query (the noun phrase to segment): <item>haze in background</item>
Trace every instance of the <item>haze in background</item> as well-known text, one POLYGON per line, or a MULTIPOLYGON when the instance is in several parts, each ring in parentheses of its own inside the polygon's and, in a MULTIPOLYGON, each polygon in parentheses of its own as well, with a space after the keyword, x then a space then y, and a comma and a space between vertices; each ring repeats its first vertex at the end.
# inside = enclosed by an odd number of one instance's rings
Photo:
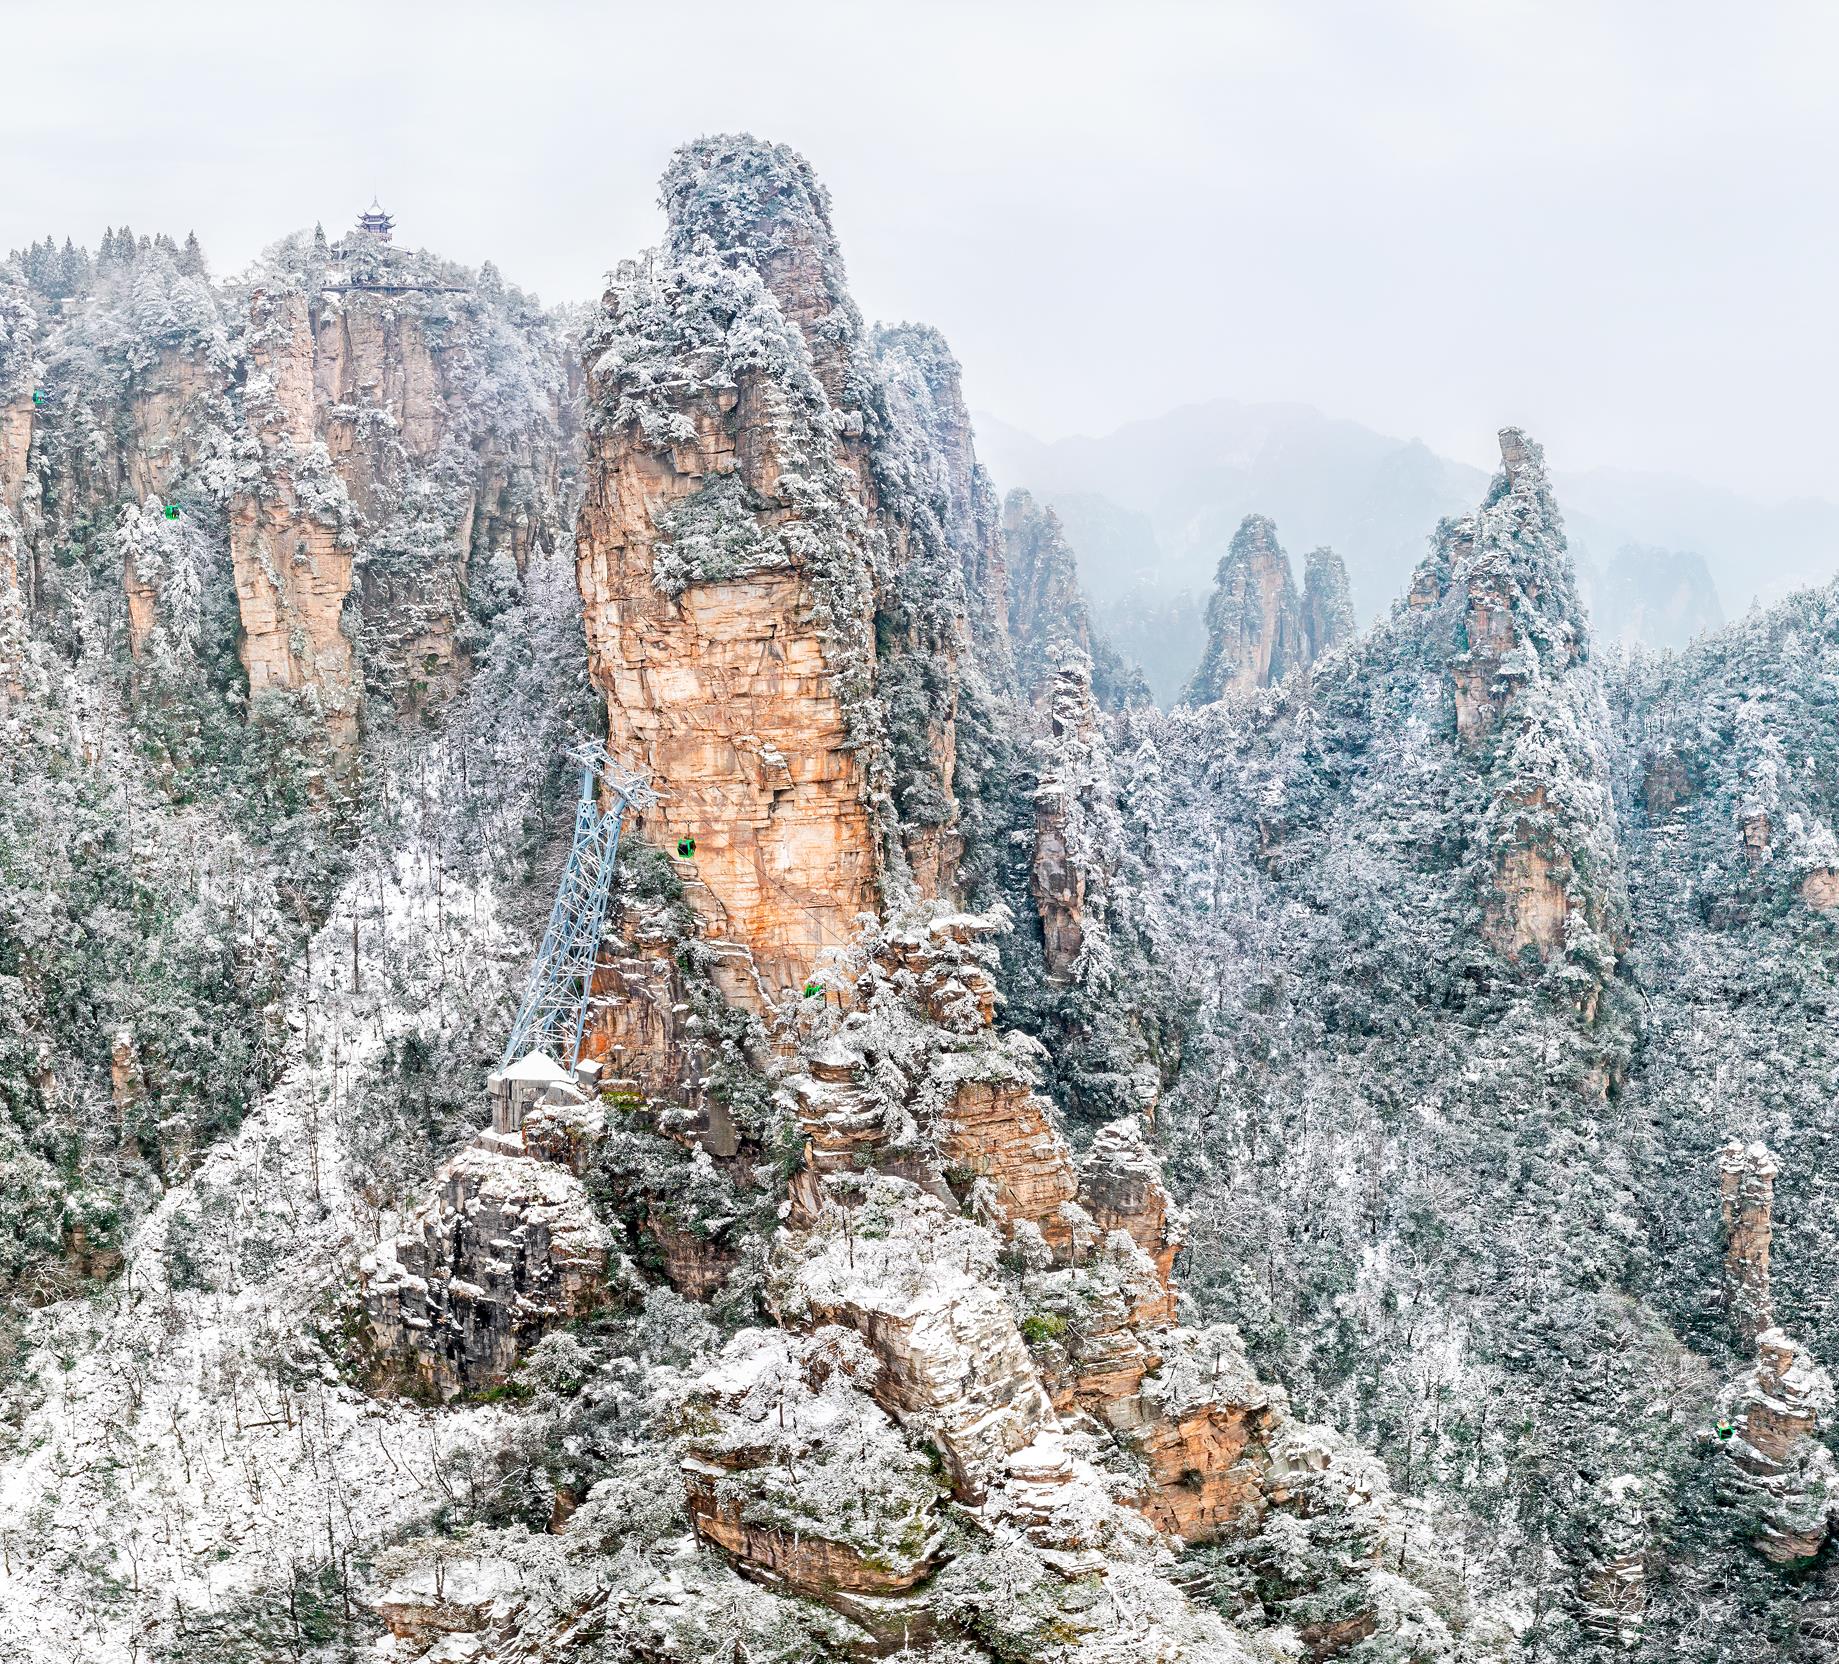
POLYGON ((411 243, 502 269, 549 300, 593 297, 615 256, 656 238, 655 180, 671 147, 698 132, 747 128, 799 147, 834 191, 854 288, 872 315, 936 322, 964 362, 972 400, 1051 440, 1212 397, 1306 403, 1481 467, 1503 422, 1522 423, 1570 466, 1664 470, 1763 496, 1833 495, 1839 332, 1829 327, 1839 247, 1831 157, 1839 153, 1839 101, 1830 97, 1839 10, 1807 5, 1405 2, 1376 8, 1260 0, 1250 4, 701 4, 692 15, 622 4, 248 6, 226 3, 4 5, 9 91, 0 111, 8 167, 0 249, 67 233, 93 246, 106 224, 199 235, 219 272, 315 218, 337 232, 376 191, 411 243))
MULTIPOLYGON (((1218 563, 1243 515, 1269 515, 1297 570, 1307 549, 1328 543, 1346 562, 1357 615, 1366 622, 1401 597, 1440 517, 1469 512, 1486 489, 1489 472, 1305 406, 1213 400, 1119 427, 1107 435, 1045 443, 991 414, 976 417, 980 453, 1001 486, 1028 488, 1061 514, 1100 628, 1121 651, 1141 664, 1160 703, 1171 702, 1202 654, 1204 609, 1218 563)), ((1581 589, 1598 641, 1675 648, 1747 608, 1830 578, 1839 562, 1839 504, 1806 498, 1774 506, 1680 476, 1601 468, 1577 473, 1556 449, 1550 456, 1581 589)))

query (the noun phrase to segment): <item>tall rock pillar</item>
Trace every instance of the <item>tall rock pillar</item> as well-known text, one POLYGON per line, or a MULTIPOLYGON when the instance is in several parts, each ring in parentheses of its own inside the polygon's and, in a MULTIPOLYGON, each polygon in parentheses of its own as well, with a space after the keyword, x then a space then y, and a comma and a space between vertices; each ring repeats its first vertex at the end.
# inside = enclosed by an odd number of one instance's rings
POLYGON ((797 988, 878 909, 881 876, 875 799, 886 802, 874 689, 874 538, 862 454, 863 412, 853 404, 860 324, 844 290, 824 191, 794 152, 748 139, 706 139, 679 151, 663 184, 669 227, 661 253, 621 267, 588 346, 589 446, 576 550, 592 679, 606 697, 611 750, 651 773, 661 795, 643 822, 653 840, 678 853, 706 934, 735 944, 747 963, 723 984, 730 996, 760 1007, 797 988))
POLYGON ((1206 610, 1208 640, 1204 656, 1183 698, 1190 704, 1206 704, 1232 692, 1274 685, 1308 660, 1303 619, 1288 556, 1277 541, 1276 527, 1270 519, 1256 514, 1246 516, 1216 568, 1216 587, 1206 610))
POLYGON ((1720 1203, 1726 1243, 1724 1278, 1724 1297, 1744 1349, 1754 1347, 1759 1335, 1773 1326, 1770 1274, 1773 1180, 1777 1171, 1776 1159, 1764 1144, 1756 1140, 1747 1145, 1733 1139, 1719 1153, 1720 1203))

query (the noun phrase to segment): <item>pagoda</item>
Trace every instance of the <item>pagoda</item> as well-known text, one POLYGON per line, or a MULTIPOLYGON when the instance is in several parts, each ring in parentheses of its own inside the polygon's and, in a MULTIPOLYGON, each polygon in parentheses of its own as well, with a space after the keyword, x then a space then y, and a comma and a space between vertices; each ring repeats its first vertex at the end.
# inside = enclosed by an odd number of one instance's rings
POLYGON ((385 243, 390 240, 394 222, 392 217, 382 209, 377 199, 373 196, 373 201, 369 208, 360 213, 358 220, 358 230, 375 236, 385 243))

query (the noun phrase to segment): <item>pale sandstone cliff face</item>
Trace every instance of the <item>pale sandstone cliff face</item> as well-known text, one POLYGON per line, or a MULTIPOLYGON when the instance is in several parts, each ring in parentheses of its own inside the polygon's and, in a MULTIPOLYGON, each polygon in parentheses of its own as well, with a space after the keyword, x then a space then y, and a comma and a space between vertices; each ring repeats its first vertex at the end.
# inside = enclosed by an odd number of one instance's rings
POLYGON ((1080 1200, 1102 1231, 1123 1230, 1154 1265, 1164 1286, 1173 1287, 1175 1261, 1184 1241, 1181 1220, 1163 1184, 1160 1160, 1148 1144, 1143 1123, 1135 1118, 1123 1118, 1103 1126, 1080 1160, 1080 1200))
POLYGON ((25 629, 25 576, 21 571, 29 556, 21 530, 22 496, 32 438, 32 407, 28 398, 0 406, 0 712, 22 692, 21 672, 25 629))
POLYGON ((351 587, 355 544, 348 495, 317 454, 313 334, 306 295, 292 290, 251 300, 249 420, 265 456, 264 479, 257 488, 239 496, 230 508, 231 549, 242 627, 239 647, 252 701, 273 690, 312 691, 338 749, 348 749, 355 740, 361 687, 352 635, 346 628, 344 609, 351 587))
POLYGON ((231 546, 243 626, 241 649, 252 697, 271 689, 311 692, 341 749, 351 744, 362 699, 382 696, 402 710, 423 709, 451 692, 464 666, 455 633, 464 613, 469 563, 482 548, 510 558, 520 572, 544 534, 541 506, 558 496, 564 416, 559 389, 527 413, 470 409, 466 374, 477 372, 475 327, 381 294, 316 295, 290 290, 251 297, 244 410, 263 457, 259 479, 230 504, 231 546), (360 643, 354 613, 354 584, 365 625, 360 643), (514 497, 526 506, 502 518, 499 508, 514 497), (509 418, 503 436, 492 425, 499 415, 509 418))
MULTIPOLYGON (((17 520, 22 511, 22 491, 26 478, 34 425, 34 409, 28 395, 0 406, 0 510, 17 520)), ((9 565, 5 571, 0 571, 0 585, 16 582, 16 573, 9 565)))
POLYGON ((961 575, 968 609, 965 625, 986 669, 1000 665, 1010 649, 1009 578, 1005 509, 977 458, 959 367, 940 333, 925 325, 876 326, 873 337, 875 363, 890 428, 903 442, 879 459, 887 484, 906 497, 907 514, 896 518, 894 535, 909 547, 917 534, 941 537, 961 575))
POLYGON ((1288 556, 1277 542, 1275 525, 1264 516, 1246 516, 1217 568, 1214 592, 1207 607, 1208 645, 1185 697, 1188 703, 1204 704, 1228 694, 1273 685, 1304 662, 1305 652, 1299 606, 1288 556))
POLYGON ((875 499, 875 523, 887 540, 890 567, 882 579, 875 622, 877 696, 887 713, 899 837, 913 887, 922 897, 961 900, 964 841, 958 799, 958 733, 967 696, 988 721, 991 691, 1009 684, 1011 653, 1005 597, 1008 587, 1001 509, 987 475, 976 461, 959 367, 940 334, 924 325, 878 326, 872 336, 875 395, 870 413, 868 459, 875 499), (974 688, 963 673, 967 657, 975 663, 974 688))
POLYGON ((813 617, 814 597, 803 577, 788 572, 693 588, 669 601, 652 589, 650 543, 613 544, 611 527, 625 523, 637 480, 653 470, 622 468, 616 485, 591 461, 587 503, 582 510, 580 556, 591 660, 608 701, 611 751, 645 766, 662 786, 660 803, 645 816, 645 832, 666 849, 693 838, 691 863, 707 933, 745 946, 757 979, 736 989, 762 1007, 811 976, 825 954, 853 940, 860 915, 876 910, 878 872, 864 765, 851 740, 813 617))
MULTIPOLYGON (((722 372, 719 337, 700 360, 708 380, 696 382, 687 357, 678 382, 654 393, 649 367, 630 367, 617 345, 590 362, 589 402, 604 413, 592 425, 576 547, 592 677, 607 699, 610 749, 657 779, 661 800, 645 819, 646 834, 666 849, 694 838, 695 899, 709 935, 735 940, 751 954, 755 986, 738 991, 761 1008, 802 984, 877 905, 882 871, 870 800, 870 737, 846 710, 843 656, 864 651, 874 605, 860 460, 833 437, 829 400, 845 396, 845 366, 856 324, 831 295, 826 264, 835 259, 822 202, 811 197, 772 222, 783 234, 749 298, 779 334, 775 345, 791 366, 741 362, 722 372), (695 526, 673 524, 671 511, 705 506, 719 519, 680 588, 668 594, 653 575, 661 553, 695 537, 695 526), (810 501, 803 445, 823 445, 829 501, 810 501), (726 572, 719 556, 738 538, 748 543, 744 569, 726 572), (853 566, 838 582, 820 583, 812 566, 853 566)), ((629 265, 607 298, 602 316, 617 339, 641 332, 658 297, 657 279, 629 265)), ((851 665, 858 707, 868 666, 851 665)), ((666 271, 664 288, 690 278, 666 271)))
POLYGON ((150 497, 165 497, 179 477, 197 464, 201 439, 210 422, 220 417, 225 389, 224 365, 203 351, 166 347, 134 379, 127 410, 127 443, 120 455, 120 493, 138 502, 150 497))

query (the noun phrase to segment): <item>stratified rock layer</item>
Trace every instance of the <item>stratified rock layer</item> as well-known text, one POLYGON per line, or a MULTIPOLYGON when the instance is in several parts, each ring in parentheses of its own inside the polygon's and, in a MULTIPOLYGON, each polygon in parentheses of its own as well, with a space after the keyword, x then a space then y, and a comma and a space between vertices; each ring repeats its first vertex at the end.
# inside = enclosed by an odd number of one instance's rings
POLYGON ((231 549, 242 627, 239 646, 252 701, 273 690, 312 690, 336 744, 347 748, 355 738, 361 689, 352 634, 345 628, 344 607, 351 590, 355 540, 348 496, 318 447, 315 396, 314 334, 305 293, 288 291, 254 297, 249 360, 256 391, 251 398, 251 424, 267 461, 262 487, 239 496, 231 509, 231 549))
MULTIPOLYGON (((606 697, 612 752, 653 775, 661 794, 644 827, 657 843, 682 851, 698 882, 691 895, 711 935, 733 939, 750 953, 757 986, 739 991, 759 1006, 804 983, 826 952, 844 947, 879 900, 878 840, 870 811, 867 736, 852 723, 840 677, 865 673, 842 659, 866 652, 873 596, 862 462, 837 436, 850 425, 844 399, 857 324, 830 289, 835 252, 823 199, 807 172, 800 200, 767 207, 774 251, 762 270, 709 267, 720 257, 705 246, 661 267, 628 265, 603 302, 603 348, 589 364, 592 432, 576 548, 592 677, 606 697), (719 332, 700 343, 670 337, 658 309, 688 304, 691 293, 725 284, 730 330, 739 311, 767 340, 751 357, 719 332)), ((700 208, 695 179, 683 177, 671 237, 688 243, 700 208)))
POLYGON ((1733 1493, 1758 1515, 1757 1550, 1778 1565, 1802 1565, 1818 1555, 1831 1533, 1839 1497, 1839 1465, 1818 1436, 1834 1414, 1834 1394, 1831 1379, 1798 1343, 1776 1328, 1758 1336, 1755 1370, 1728 1390, 1720 1405, 1733 1493))

